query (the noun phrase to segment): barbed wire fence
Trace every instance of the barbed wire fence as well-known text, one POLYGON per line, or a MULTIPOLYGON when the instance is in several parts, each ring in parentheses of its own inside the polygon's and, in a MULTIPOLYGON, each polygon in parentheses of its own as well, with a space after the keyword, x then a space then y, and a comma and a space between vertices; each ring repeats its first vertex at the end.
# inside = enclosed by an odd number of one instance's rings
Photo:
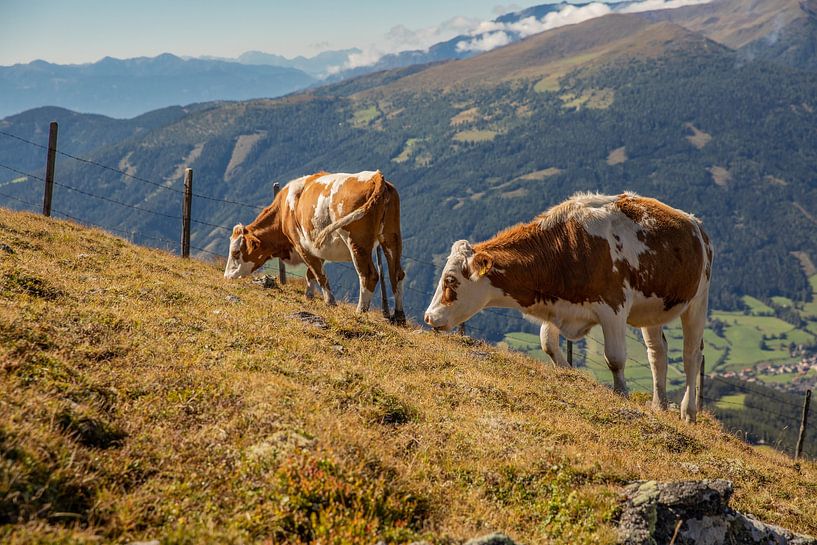
MULTIPOLYGON (((261 212, 265 207, 240 201, 173 187, 166 182, 162 183, 83 157, 61 151, 56 146, 56 121, 51 126, 49 145, 44 145, 0 129, 0 136, 17 141, 47 151, 46 173, 44 177, 10 165, 0 163, 0 168, 29 179, 45 183, 43 210, 44 215, 56 215, 83 225, 102 229, 123 235, 126 239, 133 241, 137 232, 118 228, 98 225, 78 217, 64 210, 52 206, 52 187, 56 186, 78 195, 109 204, 162 218, 176 220, 183 224, 187 221, 187 233, 182 233, 182 254, 184 254, 185 236, 188 247, 198 252, 217 258, 224 257, 220 253, 190 244, 189 223, 231 233, 231 227, 189 217, 190 202, 182 203, 183 215, 171 214, 95 193, 60 180, 56 180, 54 174, 54 159, 56 155, 151 186, 188 199, 194 198, 261 212)), ((749 395, 765 398, 787 408, 800 409, 799 405, 736 381, 731 381, 712 372, 706 377, 749 395)), ((794 454, 795 459, 800 457, 806 430, 811 390, 805 395, 800 422, 800 436, 794 454)), ((733 406, 737 409, 745 408, 745 404, 725 399, 713 399, 703 395, 703 373, 699 387, 699 409, 704 403, 713 404, 719 407, 733 406)), ((154 242, 156 247, 172 253, 179 243, 166 237, 141 233, 138 239, 154 242)), ((487 307, 484 311, 510 322, 514 321, 529 327, 532 323, 523 317, 487 307)), ((580 364, 592 364, 604 369, 608 365, 591 355, 586 343, 580 353, 580 364)), ((437 273, 440 265, 404 253, 403 258, 414 263, 419 267, 426 267, 437 273)), ((0 191, 0 197, 23 204, 35 212, 39 204, 26 199, 0 191)), ((523 345, 536 345, 535 341, 506 332, 503 340, 519 342, 523 345)), ((626 379, 646 392, 652 392, 653 386, 631 376, 626 379)), ((637 366, 652 370, 649 361, 635 359, 629 352, 626 360, 637 366)), ((306 276, 292 270, 285 270, 281 263, 279 277, 283 283, 287 274, 301 278, 306 276)), ((469 324, 468 329, 488 338, 494 333, 469 324)), ((429 298, 434 294, 406 284, 404 288, 429 298)), ((763 409, 768 413, 784 420, 792 420, 791 414, 763 409)), ((642 339, 627 331, 626 337, 647 349, 642 339)), ((334 263, 335 267, 356 272, 352 266, 344 263, 334 263)), ((587 337, 603 349, 604 342, 589 333, 587 337)), ((573 363, 572 344, 568 341, 568 362, 573 363)), ((380 277, 385 283, 385 274, 380 277)), ((387 307, 384 300, 384 313, 387 307)))

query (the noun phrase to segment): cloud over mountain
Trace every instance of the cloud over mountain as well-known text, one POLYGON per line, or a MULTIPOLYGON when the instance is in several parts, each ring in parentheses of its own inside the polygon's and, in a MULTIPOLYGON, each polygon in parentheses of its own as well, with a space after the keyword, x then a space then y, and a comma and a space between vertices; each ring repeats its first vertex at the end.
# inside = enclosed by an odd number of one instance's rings
POLYGON ((619 5, 599 2, 576 5, 566 5, 560 10, 547 13, 540 18, 533 16, 525 17, 511 22, 489 21, 482 22, 468 32, 470 38, 457 43, 457 51, 486 51, 506 45, 518 39, 563 26, 581 23, 587 20, 613 13, 637 13, 656 10, 677 8, 692 5, 708 3, 712 0, 644 0, 640 2, 623 2, 619 5))

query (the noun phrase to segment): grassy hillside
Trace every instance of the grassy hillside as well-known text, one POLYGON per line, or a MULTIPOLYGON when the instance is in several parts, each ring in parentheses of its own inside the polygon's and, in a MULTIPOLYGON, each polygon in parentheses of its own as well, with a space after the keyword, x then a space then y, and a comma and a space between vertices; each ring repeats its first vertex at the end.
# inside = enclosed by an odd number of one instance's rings
POLYGON ((683 425, 675 413, 655 414, 644 405, 645 397, 623 400, 581 372, 557 370, 530 358, 458 337, 390 326, 376 313, 356 317, 348 305, 331 308, 303 298, 299 282, 267 291, 250 282, 225 282, 216 266, 133 245, 103 232, 4 209, 0 213, 0 481, 0 537, 4 543, 78 543, 158 538, 163 543, 314 542, 401 543, 422 537, 444 544, 498 529, 526 543, 611 543, 619 488, 632 479, 730 478, 736 482, 735 507, 801 532, 817 533, 817 467, 807 462, 797 467, 780 454, 756 452, 727 433, 707 414, 697 426, 683 425), (297 316, 300 311, 315 314, 310 324, 297 316))

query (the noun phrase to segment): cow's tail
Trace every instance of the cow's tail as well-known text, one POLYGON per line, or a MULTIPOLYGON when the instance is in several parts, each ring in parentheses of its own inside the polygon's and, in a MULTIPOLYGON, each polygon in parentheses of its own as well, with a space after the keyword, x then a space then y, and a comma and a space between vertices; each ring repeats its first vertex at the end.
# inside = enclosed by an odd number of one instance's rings
POLYGON ((335 231, 363 218, 371 209, 385 192, 386 188, 385 181, 379 169, 373 176, 374 188, 370 196, 364 204, 351 213, 333 222, 322 230, 315 236, 314 240, 316 247, 322 247, 328 237, 335 231))

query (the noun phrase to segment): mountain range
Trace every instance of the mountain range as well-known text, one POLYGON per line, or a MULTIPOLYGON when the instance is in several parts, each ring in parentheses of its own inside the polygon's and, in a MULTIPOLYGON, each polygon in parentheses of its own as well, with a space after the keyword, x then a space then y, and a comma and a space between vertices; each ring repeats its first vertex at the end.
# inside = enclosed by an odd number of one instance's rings
MULTIPOLYGON (((425 307, 439 267, 455 239, 481 240, 513 222, 526 220, 576 191, 638 191, 699 215, 716 244, 712 307, 739 310, 744 295, 810 300, 807 278, 817 257, 817 242, 812 235, 817 218, 817 131, 817 76, 805 61, 799 68, 773 51, 771 33, 783 35, 796 24, 812 32, 811 2, 766 0, 753 3, 766 13, 787 14, 786 24, 748 24, 733 0, 720 0, 710 5, 667 14, 614 14, 547 31, 470 58, 382 71, 274 99, 211 103, 161 109, 127 121, 48 108, 36 109, 0 120, 0 130, 44 144, 51 119, 60 120, 60 150, 117 168, 127 176, 60 155, 54 209, 102 226, 127 230, 136 241, 154 244, 155 237, 177 240, 179 213, 178 191, 184 166, 194 168, 196 193, 260 207, 271 201, 271 184, 318 170, 354 172, 379 167, 401 192, 408 281, 407 306, 417 317, 425 307), (163 214, 113 204, 110 199, 163 214), (104 197, 106 202, 75 190, 104 197)), ((221 256, 232 224, 251 221, 256 212, 240 205, 195 198, 193 245, 221 256)), ((43 150, 0 135, 0 162, 25 172, 42 173, 43 150)), ((0 178, 0 193, 37 203, 42 191, 38 180, 10 172, 0 178)), ((483 315, 470 322, 480 335, 497 339, 509 325, 497 315, 483 315)), ((340 291, 352 296, 357 283, 345 269, 330 271, 340 291)), ((787 42, 803 51, 805 42, 787 42)))

